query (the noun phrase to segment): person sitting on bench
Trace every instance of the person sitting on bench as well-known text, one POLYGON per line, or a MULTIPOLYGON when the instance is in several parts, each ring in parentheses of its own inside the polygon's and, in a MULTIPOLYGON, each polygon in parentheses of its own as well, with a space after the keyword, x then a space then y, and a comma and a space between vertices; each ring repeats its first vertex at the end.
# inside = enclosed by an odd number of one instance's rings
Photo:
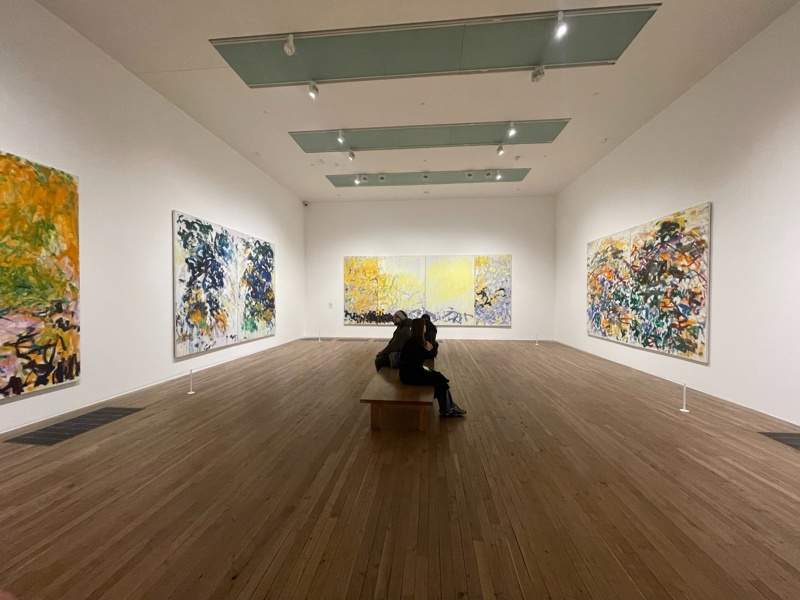
POLYGON ((433 345, 425 340, 426 321, 421 318, 412 320, 412 338, 406 342, 400 355, 400 379, 403 384, 412 385, 434 386, 434 396, 438 401, 440 417, 462 417, 467 413, 453 401, 449 388, 449 380, 440 372, 426 368, 423 364, 426 359, 432 359, 433 345))
POLYGON ((393 314, 393 322, 396 326, 393 336, 385 348, 375 356, 375 366, 377 371, 384 367, 399 368, 399 356, 404 346, 411 336, 411 321, 403 310, 399 310, 393 314))
POLYGON ((430 343, 432 346, 432 357, 435 358, 438 353, 439 344, 436 340, 438 329, 433 323, 429 314, 425 312, 421 317, 425 322, 425 341, 430 343))

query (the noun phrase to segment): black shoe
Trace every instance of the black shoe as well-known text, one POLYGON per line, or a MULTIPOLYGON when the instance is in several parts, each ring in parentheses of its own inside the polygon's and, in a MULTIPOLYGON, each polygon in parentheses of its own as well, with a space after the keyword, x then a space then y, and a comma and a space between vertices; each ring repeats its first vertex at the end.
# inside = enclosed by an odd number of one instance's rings
POLYGON ((467 411, 461 407, 454 403, 453 404, 451 410, 460 413, 462 416, 467 414, 467 411))
POLYGON ((465 413, 459 412, 461 411, 454 409, 456 408, 452 408, 447 411, 443 413, 439 413, 441 418, 450 418, 463 417, 465 413))

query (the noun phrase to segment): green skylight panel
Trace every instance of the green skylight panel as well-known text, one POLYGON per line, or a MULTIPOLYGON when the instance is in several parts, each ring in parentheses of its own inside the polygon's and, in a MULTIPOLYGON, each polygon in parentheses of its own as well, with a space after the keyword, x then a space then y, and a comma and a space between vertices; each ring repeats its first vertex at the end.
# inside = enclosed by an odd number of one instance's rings
POLYGON ((328 180, 337 188, 346 187, 379 187, 427 185, 488 183, 494 184, 523 181, 529 172, 530 168, 507 168, 503 169, 489 169, 446 171, 430 171, 358 174, 327 175, 328 180))
POLYGON ((507 134, 510 121, 498 122, 430 125, 291 132, 289 133, 305 153, 332 152, 347 150, 358 151, 490 145, 541 144, 553 142, 568 123, 569 119, 551 119, 553 120, 513 121, 517 134, 511 138, 507 134), (337 141, 341 133, 344 143, 337 141))
POLYGON ((555 39, 554 32, 557 25, 557 13, 535 13, 455 21, 319 32, 294 33, 295 54, 288 57, 283 48, 289 33, 272 35, 210 40, 215 48, 249 87, 298 85, 313 81, 317 83, 463 73, 472 73, 530 69, 538 65, 550 68, 614 63, 655 13, 659 3, 613 8, 563 11, 570 32, 560 40, 555 39))

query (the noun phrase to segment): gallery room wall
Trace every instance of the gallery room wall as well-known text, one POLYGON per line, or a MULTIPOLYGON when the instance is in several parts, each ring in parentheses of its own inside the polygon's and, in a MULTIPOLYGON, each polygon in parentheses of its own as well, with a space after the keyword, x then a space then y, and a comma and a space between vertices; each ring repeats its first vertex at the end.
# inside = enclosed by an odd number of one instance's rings
POLYGON ((458 199, 424 199, 407 201, 317 202, 306 208, 307 319, 305 333, 311 337, 390 337, 392 328, 379 326, 345 326, 343 314, 343 257, 365 255, 512 254, 512 328, 440 327, 441 338, 482 339, 552 339, 554 279, 554 200, 550 197, 531 198, 458 199))
POLYGON ((561 194, 557 206, 557 248, 556 339, 572 346, 800 424, 800 383, 796 375, 800 354, 797 300, 800 290, 797 265, 797 225, 800 217, 800 88, 796 56, 800 56, 800 5, 786 13, 561 194), (712 213, 709 366, 705 366, 589 337, 586 332, 586 242, 703 202, 712 202, 712 213))
POLYGON ((78 175, 80 198, 81 309, 81 379, 78 385, 43 392, 0 405, 0 432, 86 405, 208 365, 226 361, 295 339, 302 335, 304 288, 303 210, 300 201, 34 1, 4 0, 0 25, 0 150, 78 175), (273 242, 276 258, 277 336, 226 348, 177 363, 173 358, 172 319, 172 209, 177 209, 273 242))

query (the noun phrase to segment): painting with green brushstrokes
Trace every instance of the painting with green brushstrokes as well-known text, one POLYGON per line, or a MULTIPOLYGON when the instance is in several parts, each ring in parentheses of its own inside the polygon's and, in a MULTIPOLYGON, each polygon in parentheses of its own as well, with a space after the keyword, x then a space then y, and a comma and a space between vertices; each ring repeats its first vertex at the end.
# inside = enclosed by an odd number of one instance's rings
POLYGON ((710 241, 711 229, 711 205, 707 202, 631 229, 590 242, 587 247, 587 327, 589 335, 703 363, 708 363, 708 322, 710 241))
POLYGON ((0 152, 0 398, 17 396, 76 381, 80 374, 79 260, 77 179, 68 173, 23 159, 14 155, 0 152))

